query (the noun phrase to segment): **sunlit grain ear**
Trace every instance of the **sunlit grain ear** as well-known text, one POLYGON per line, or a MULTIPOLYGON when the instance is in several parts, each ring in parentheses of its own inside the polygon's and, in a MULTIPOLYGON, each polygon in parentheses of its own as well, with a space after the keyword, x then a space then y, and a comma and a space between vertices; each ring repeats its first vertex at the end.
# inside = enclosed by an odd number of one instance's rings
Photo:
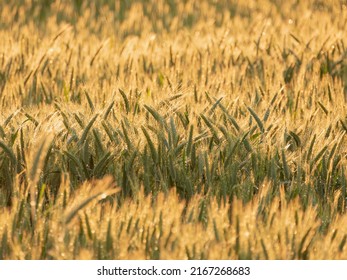
POLYGON ((117 193, 122 189, 116 187, 111 176, 107 176, 101 180, 97 180, 93 182, 84 184, 71 196, 73 200, 70 206, 66 210, 64 215, 65 217, 65 223, 69 224, 72 220, 78 213, 81 210, 93 201, 97 202, 117 193))
POLYGON ((35 146, 31 148, 31 149, 27 151, 28 156, 26 157, 29 159, 27 163, 28 188, 30 195, 31 216, 34 223, 36 216, 36 208, 37 198, 39 190, 38 183, 45 167, 44 164, 47 163, 47 153, 50 146, 53 140, 53 135, 46 135, 45 137, 41 137, 41 139, 35 141, 35 146))

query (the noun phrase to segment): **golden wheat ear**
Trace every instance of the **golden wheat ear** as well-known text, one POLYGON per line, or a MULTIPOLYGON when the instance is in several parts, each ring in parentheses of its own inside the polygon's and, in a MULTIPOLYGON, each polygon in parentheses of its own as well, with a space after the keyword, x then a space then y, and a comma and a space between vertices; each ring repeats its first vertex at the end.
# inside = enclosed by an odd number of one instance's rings
POLYGON ((89 203, 94 202, 98 202, 110 196, 120 192, 120 188, 116 187, 111 176, 107 176, 100 180, 95 180, 91 182, 88 182, 80 187, 73 196, 73 204, 65 210, 64 217, 65 224, 69 224, 78 213, 82 209, 86 207, 89 203))
POLYGON ((37 199, 39 191, 38 184, 42 175, 43 170, 45 169, 45 165, 47 162, 48 151, 52 144, 54 138, 52 134, 48 134, 50 135, 43 136, 32 144, 33 146, 32 148, 27 150, 27 154, 26 158, 28 158, 27 165, 27 169, 28 189, 30 196, 31 217, 33 224, 36 219, 37 203, 37 199))

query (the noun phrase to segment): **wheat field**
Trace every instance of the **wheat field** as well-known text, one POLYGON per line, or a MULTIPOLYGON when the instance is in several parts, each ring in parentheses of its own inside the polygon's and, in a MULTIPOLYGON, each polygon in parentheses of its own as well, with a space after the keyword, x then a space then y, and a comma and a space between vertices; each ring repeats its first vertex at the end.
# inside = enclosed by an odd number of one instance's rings
POLYGON ((346 167, 347 159, 347 48, 347 2, 336 0, 272 0, 248 1, 226 0, 136 0, 128 1, 2 0, 0 4, 0 259, 302 259, 347 259, 346 167))

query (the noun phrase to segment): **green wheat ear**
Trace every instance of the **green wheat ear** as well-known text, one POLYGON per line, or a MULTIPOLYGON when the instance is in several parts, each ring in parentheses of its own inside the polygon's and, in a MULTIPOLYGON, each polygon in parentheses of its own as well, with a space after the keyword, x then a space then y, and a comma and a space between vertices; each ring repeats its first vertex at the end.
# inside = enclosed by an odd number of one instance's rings
POLYGON ((38 145, 36 149, 35 148, 31 151, 27 151, 28 155, 27 158, 29 159, 27 163, 27 167, 28 167, 27 171, 29 191, 30 195, 30 200, 31 214, 32 222, 35 223, 36 217, 36 207, 38 192, 38 182, 42 176, 42 172, 47 168, 43 165, 48 162, 47 155, 48 157, 48 151, 52 144, 53 139, 53 135, 48 135, 39 141, 38 140, 38 145))
POLYGON ((16 156, 15 155, 11 148, 7 146, 4 142, 0 140, 0 146, 6 154, 7 154, 11 161, 13 166, 15 166, 17 162, 16 156))

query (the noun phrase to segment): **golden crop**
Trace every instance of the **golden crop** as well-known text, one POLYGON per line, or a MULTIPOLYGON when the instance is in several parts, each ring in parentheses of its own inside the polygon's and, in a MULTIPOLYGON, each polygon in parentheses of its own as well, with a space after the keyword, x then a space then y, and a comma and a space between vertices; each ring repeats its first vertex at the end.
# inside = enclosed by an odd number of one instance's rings
POLYGON ((346 204, 347 60, 346 39, 347 3, 341 0, 321 1, 317 0, 299 1, 264 0, 258 1, 168 0, 96 1, 4 0, 0 5, 0 259, 345 259, 347 255, 346 204))

